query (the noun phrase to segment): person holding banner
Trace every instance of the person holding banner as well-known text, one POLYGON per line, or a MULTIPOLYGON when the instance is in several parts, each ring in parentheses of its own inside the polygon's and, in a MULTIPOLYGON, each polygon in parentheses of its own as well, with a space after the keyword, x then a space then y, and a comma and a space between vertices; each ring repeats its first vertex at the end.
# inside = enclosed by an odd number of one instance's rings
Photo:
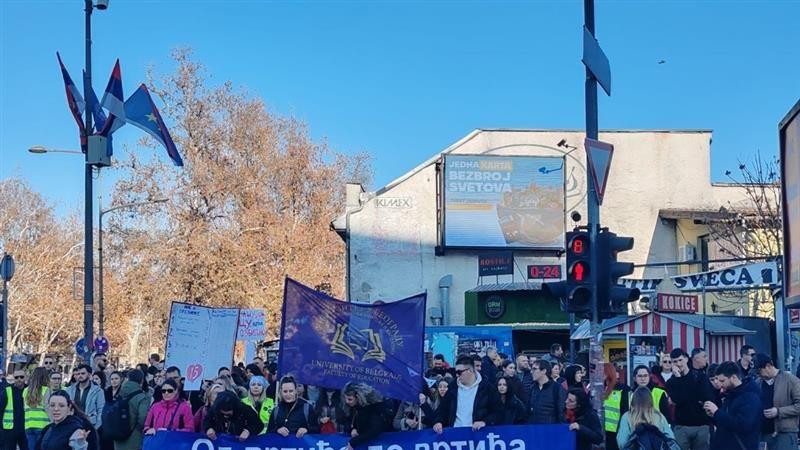
POLYGON ((515 393, 512 391, 510 386, 513 386, 512 380, 520 381, 513 377, 506 376, 497 379, 496 386, 500 396, 501 404, 503 405, 501 417, 497 424, 500 425, 509 425, 522 424, 526 423, 528 417, 525 406, 515 393))
POLYGON ((466 427, 471 426, 473 430, 478 430, 486 426, 495 424, 502 407, 500 403, 499 395, 492 381, 485 380, 480 373, 475 370, 472 357, 463 354, 456 360, 456 380, 448 389, 440 407, 437 411, 437 417, 432 429, 440 435, 445 427, 466 427))
POLYGON ((276 433, 285 437, 291 434, 301 439, 306 433, 314 433, 318 432, 317 421, 313 406, 307 401, 299 397, 297 393, 297 385, 293 377, 285 376, 280 380, 278 388, 280 397, 278 404, 274 409, 269 417, 267 432, 272 433, 276 433))
POLYGON ((194 429, 199 431, 203 430, 203 423, 219 393, 226 390, 224 385, 220 382, 216 382, 204 392, 204 404, 194 415, 194 429))
MULTIPOLYGON (((259 416, 266 429, 269 422, 270 414, 274 406, 274 400, 266 396, 266 390, 268 384, 265 378, 261 376, 251 376, 249 383, 249 388, 247 396, 242 399, 243 404, 252 408, 259 416)), ((262 430, 262 433, 267 432, 262 430)))
POLYGON ((250 437, 260 434, 263 429, 263 424, 254 410, 247 406, 243 405, 236 395, 228 391, 224 391, 219 393, 203 423, 203 427, 208 438, 215 440, 218 434, 226 434, 238 437, 238 441, 244 441, 250 437))
POLYGON ((184 400, 180 396, 179 383, 173 379, 167 379, 161 387, 162 400, 157 402, 152 405, 145 419, 144 435, 153 435, 159 430, 194 432, 194 421, 189 402, 184 400))
POLYGON ((342 395, 345 405, 345 413, 351 418, 350 429, 351 438, 348 444, 348 450, 364 445, 378 437, 386 429, 387 420, 385 416, 383 399, 379 393, 365 383, 356 383, 352 382, 345 385, 342 391, 342 395))

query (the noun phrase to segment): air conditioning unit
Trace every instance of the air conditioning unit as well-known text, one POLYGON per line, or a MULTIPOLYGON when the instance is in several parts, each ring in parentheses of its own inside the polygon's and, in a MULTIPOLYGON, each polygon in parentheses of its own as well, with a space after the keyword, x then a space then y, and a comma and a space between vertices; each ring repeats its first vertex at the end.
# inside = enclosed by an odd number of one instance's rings
POLYGON ((696 260, 696 247, 690 244, 679 246, 679 261, 682 262, 692 261, 696 260))

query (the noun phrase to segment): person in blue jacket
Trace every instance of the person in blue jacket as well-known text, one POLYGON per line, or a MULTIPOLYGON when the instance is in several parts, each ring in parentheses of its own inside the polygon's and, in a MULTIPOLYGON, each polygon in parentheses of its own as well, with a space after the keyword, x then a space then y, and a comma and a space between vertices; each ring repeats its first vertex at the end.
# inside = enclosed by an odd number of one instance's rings
POLYGON ((719 365, 716 372, 717 380, 724 392, 723 400, 721 406, 707 400, 703 406, 706 412, 711 418, 716 427, 716 431, 711 442, 711 450, 758 450, 762 411, 761 407, 760 390, 752 378, 743 376, 736 363, 728 361, 719 365))

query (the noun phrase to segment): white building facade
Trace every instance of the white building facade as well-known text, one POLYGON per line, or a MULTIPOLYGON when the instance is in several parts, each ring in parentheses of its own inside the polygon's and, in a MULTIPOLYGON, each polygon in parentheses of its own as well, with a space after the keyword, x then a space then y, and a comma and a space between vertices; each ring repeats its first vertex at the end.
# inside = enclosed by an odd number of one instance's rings
MULTIPOLYGON (((566 315, 558 313, 558 302, 545 297, 541 290, 541 280, 528 280, 527 265, 564 264, 564 258, 554 251, 514 250, 514 274, 479 278, 477 262, 482 250, 436 250, 441 243, 442 209, 441 192, 442 160, 445 155, 550 156, 564 158, 564 229, 570 229, 575 225, 570 217, 574 210, 586 219, 586 158, 583 146, 584 132, 575 130, 476 130, 376 192, 364 192, 358 185, 348 185, 347 211, 331 225, 344 238, 347 248, 347 296, 349 301, 366 302, 401 299, 422 291, 428 291, 429 321, 443 315, 442 325, 509 324, 541 330, 566 327, 566 315), (514 297, 504 304, 506 316, 493 319, 486 316, 485 292, 502 291, 514 297)), ((678 261, 689 256, 700 258, 707 255, 689 255, 687 249, 697 249, 705 228, 694 216, 716 211, 722 206, 746 203, 745 193, 735 186, 711 183, 710 178, 711 130, 633 131, 602 131, 598 138, 615 146, 601 214, 601 224, 620 235, 635 237, 634 249, 620 254, 620 259, 638 264, 678 261)), ((638 267, 631 278, 659 278, 668 274, 686 273, 700 267, 638 267)))

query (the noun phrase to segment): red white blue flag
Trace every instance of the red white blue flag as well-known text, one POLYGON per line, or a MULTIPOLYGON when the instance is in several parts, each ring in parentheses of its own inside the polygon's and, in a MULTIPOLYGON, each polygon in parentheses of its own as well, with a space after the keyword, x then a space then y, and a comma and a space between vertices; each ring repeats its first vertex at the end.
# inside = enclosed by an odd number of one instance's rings
POLYGON ((85 109, 86 104, 80 92, 75 85, 62 61, 59 53, 57 51, 57 56, 64 81, 67 99, 69 108, 80 130, 82 144, 85 138, 86 132, 84 123, 81 117, 85 109))
POLYGON ((100 132, 101 135, 108 136, 116 130, 125 124, 125 115, 123 87, 122 85, 120 64, 119 59, 117 59, 102 99, 100 105, 109 111, 109 117, 100 132))

